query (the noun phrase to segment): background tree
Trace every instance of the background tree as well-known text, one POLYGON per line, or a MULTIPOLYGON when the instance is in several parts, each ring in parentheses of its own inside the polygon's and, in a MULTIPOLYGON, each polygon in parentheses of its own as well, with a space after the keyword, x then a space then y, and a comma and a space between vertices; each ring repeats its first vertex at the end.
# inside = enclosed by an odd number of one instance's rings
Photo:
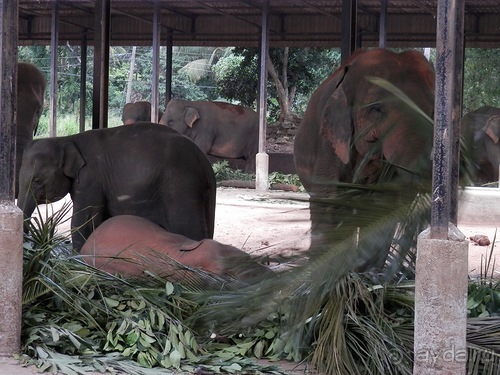
POLYGON ((478 108, 485 105, 490 105, 496 107, 500 107, 500 49, 490 49, 466 48, 464 67, 464 97, 463 113, 465 114, 478 108))
MULTIPOLYGON (((191 100, 227 100, 255 108, 258 90, 258 50, 253 48, 175 47, 173 55, 173 97, 191 100)), ((269 122, 287 119, 291 113, 303 114, 313 90, 339 65, 340 53, 338 49, 304 48, 270 48, 270 55, 268 89, 268 118, 269 122)), ((500 49, 475 49, 467 48, 464 69, 464 114, 485 104, 500 107, 500 87, 498 83, 500 75, 500 49)), ((78 132, 81 54, 80 46, 67 45, 58 46, 58 93, 57 114, 58 134, 78 132), (72 127, 67 132, 59 127, 72 127)), ((115 46, 110 50, 109 115, 111 126, 120 124, 121 111, 126 100, 126 90, 132 52, 132 46, 115 46)), ((137 55, 133 73, 132 100, 151 100, 152 47, 137 47, 137 55)), ((50 83, 50 46, 21 46, 19 50, 19 60, 33 63, 40 68, 50 83)), ((93 48, 89 46, 87 60, 87 78, 86 82, 87 102, 86 112, 89 128, 92 109, 93 65, 93 48)), ((160 109, 165 107, 165 80, 166 58, 165 47, 160 50, 160 109)), ((47 127, 49 95, 47 90, 46 104, 39 128, 41 135, 47 127)))
MULTIPOLYGON (((268 84, 268 107, 271 113, 271 117, 282 122, 291 116, 292 112, 303 112, 309 96, 319 83, 331 73, 340 61, 340 52, 336 49, 306 48, 286 48, 273 48, 269 49, 268 72, 272 84, 268 84)), ((258 80, 258 52, 256 48, 234 48, 231 55, 221 58, 214 68, 217 87, 220 96, 233 100, 240 101, 243 105, 255 106, 258 92, 257 88, 258 80)))

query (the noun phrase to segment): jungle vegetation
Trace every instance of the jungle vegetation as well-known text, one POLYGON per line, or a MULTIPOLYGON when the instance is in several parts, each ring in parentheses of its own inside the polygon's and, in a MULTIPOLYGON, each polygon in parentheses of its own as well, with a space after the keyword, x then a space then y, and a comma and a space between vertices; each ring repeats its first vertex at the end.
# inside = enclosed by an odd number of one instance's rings
MULTIPOLYGON (((225 100, 256 108, 258 77, 258 55, 256 49, 242 48, 188 47, 175 47, 173 57, 173 97, 191 100, 225 100)), ((316 87, 338 66, 340 59, 340 49, 300 48, 271 48, 268 64, 268 123, 285 120, 292 113, 302 114, 305 110, 309 97, 316 87)), ((113 47, 110 52, 109 93, 109 126, 120 125, 121 110, 127 99, 134 101, 151 99, 151 71, 152 51, 150 47, 113 47)), ((483 105, 500 106, 500 86, 497 82, 500 76, 500 66, 496 63, 500 58, 500 49, 467 49, 464 73, 464 114, 483 105)), ((80 92, 80 46, 65 45, 58 47, 58 66, 57 111, 58 135, 77 133, 80 92)), ((50 70, 50 46, 45 46, 19 47, 19 60, 35 63, 49 78, 50 70)), ((89 129, 92 110, 93 51, 90 47, 87 59, 88 70, 85 84, 88 104, 85 110, 89 129)), ((160 108, 165 108, 165 74, 160 74, 160 108)), ((43 135, 48 123, 48 100, 39 133, 43 135)), ((166 61, 165 47, 161 48, 160 59, 161 70, 165 71, 166 61)), ((435 58, 431 52, 431 61, 435 58)))

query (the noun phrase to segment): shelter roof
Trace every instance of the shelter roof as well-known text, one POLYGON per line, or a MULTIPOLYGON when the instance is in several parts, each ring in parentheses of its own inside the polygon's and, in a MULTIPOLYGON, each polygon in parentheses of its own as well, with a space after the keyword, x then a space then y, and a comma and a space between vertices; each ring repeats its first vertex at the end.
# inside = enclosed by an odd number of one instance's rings
MULTIPOLYGON (((162 43, 166 43, 167 32, 172 31, 175 45, 244 46, 257 46, 260 34, 262 0, 159 0, 162 30, 161 35, 162 43)), ((342 0, 270 0, 269 38, 271 46, 303 46, 340 47, 341 30, 342 0)), ((431 47, 435 45, 437 0, 387 0, 387 47, 431 47)), ((120 0, 110 0, 111 28, 111 45, 150 45, 152 38, 154 1, 120 0)), ((465 0, 465 27, 466 47, 500 47, 500 0, 465 0)), ((59 43, 79 43, 84 32, 92 45, 96 19, 96 4, 103 0, 56 0, 59 18, 59 43)), ((55 0, 19 0, 19 45, 50 44, 52 4, 55 0)), ((378 41, 381 0, 357 0, 358 16, 357 20, 362 46, 376 46, 378 41)))

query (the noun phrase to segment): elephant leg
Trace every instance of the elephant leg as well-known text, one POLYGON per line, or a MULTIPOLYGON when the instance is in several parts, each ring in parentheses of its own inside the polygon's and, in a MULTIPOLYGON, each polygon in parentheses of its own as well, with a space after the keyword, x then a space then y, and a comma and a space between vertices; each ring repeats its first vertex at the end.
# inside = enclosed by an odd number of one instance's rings
POLYGON ((212 238, 213 236, 209 229, 210 223, 207 222, 208 214, 205 207, 205 202, 199 201, 199 198, 187 198, 176 204, 172 204, 168 206, 168 226, 165 227, 171 232, 183 235, 193 240, 198 241, 207 238, 212 238))
POLYGON ((256 172, 256 155, 254 155, 246 159, 245 166, 245 173, 251 174, 255 174, 256 172))
POLYGON ((91 234, 105 219, 102 211, 90 206, 81 209, 78 205, 74 205, 73 210, 73 215, 71 221, 72 241, 73 249, 79 252, 91 234))

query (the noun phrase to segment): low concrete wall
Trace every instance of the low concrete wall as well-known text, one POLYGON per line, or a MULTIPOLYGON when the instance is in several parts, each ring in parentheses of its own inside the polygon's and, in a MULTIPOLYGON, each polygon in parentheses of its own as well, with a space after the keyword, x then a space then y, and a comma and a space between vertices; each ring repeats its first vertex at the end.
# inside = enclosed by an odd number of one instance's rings
POLYGON ((467 187, 459 191, 458 214, 458 223, 467 224, 485 224, 489 226, 500 226, 500 188, 471 187, 467 187))

